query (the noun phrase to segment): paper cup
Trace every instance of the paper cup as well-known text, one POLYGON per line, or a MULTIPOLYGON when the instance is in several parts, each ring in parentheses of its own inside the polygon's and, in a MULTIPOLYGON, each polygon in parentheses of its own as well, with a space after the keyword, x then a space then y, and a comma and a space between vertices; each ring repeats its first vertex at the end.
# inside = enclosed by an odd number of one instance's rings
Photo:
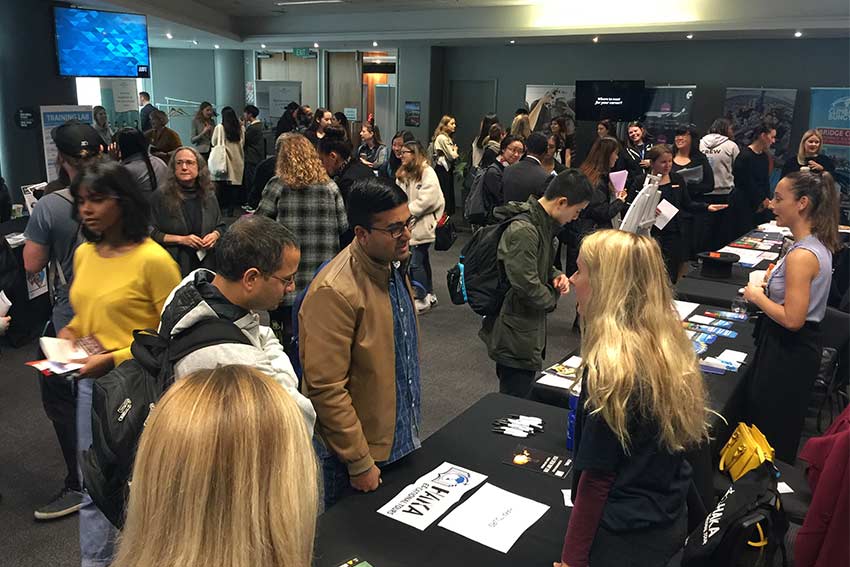
POLYGON ((755 270, 749 273, 749 284, 754 285, 762 285, 765 280, 766 270, 755 270))

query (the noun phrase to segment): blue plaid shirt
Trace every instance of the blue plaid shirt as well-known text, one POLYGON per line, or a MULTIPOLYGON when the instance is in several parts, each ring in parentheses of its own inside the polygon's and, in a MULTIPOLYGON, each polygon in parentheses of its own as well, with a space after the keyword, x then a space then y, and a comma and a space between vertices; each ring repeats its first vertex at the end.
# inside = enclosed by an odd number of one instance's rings
POLYGON ((420 373, 418 355, 418 340, 414 308, 407 289, 403 275, 400 271, 398 265, 393 265, 389 285, 389 293, 391 300, 393 316, 396 388, 396 419, 393 445, 389 458, 381 464, 391 464, 422 446, 419 437, 421 406, 420 373))

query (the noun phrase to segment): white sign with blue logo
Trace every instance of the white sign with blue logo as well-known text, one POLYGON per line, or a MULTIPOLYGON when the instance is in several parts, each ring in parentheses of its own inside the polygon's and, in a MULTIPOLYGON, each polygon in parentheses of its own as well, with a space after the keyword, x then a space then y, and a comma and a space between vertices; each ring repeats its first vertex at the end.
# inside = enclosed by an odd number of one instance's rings
POLYGON ((477 487, 486 480, 488 476, 445 462, 436 468, 422 476, 414 483, 407 486, 395 497, 377 512, 422 531, 443 515, 467 492, 477 487))
POLYGON ((92 106, 72 106, 64 105, 62 106, 41 106, 40 110, 47 181, 52 181, 58 178, 58 172, 56 164, 57 149, 51 136, 52 129, 70 120, 76 120, 88 124, 93 122, 92 106))

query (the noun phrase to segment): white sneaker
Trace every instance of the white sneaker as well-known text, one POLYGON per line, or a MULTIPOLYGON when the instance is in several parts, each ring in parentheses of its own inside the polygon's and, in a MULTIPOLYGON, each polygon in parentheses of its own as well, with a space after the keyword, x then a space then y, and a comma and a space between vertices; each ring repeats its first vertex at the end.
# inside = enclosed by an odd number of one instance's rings
POLYGON ((418 314, 423 314, 431 309, 431 304, 427 296, 423 299, 415 299, 414 302, 415 307, 418 314))
POLYGON ((429 303, 432 308, 436 306, 438 303, 437 295, 430 293, 425 298, 429 303))

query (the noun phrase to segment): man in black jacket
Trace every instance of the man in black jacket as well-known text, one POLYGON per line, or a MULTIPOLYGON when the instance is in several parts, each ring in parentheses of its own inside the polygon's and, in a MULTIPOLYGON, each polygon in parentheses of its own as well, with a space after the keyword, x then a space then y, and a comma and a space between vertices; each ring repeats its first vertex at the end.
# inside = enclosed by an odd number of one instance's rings
POLYGON ((541 198, 552 177, 543 168, 541 164, 542 159, 547 150, 548 142, 544 134, 535 131, 525 140, 527 154, 517 163, 506 168, 502 175, 502 188, 505 203, 512 201, 525 202, 531 195, 541 198))
POLYGON ((140 113, 140 128, 142 132, 146 132, 152 128, 152 125, 150 119, 150 115, 156 108, 150 103, 150 94, 144 91, 139 93, 140 113))
POLYGON ((253 186, 253 181, 258 164, 265 159, 263 124, 258 118, 259 110, 256 106, 248 104, 244 109, 243 114, 243 122, 245 127, 244 148, 244 166, 242 191, 246 193, 242 200, 243 202, 250 201, 249 194, 247 194, 253 186))

